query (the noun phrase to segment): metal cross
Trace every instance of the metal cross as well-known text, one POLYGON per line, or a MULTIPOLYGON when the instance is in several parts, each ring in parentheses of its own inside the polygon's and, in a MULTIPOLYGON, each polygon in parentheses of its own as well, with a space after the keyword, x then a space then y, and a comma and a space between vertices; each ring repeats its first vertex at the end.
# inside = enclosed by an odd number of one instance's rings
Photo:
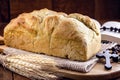
POLYGON ((96 57, 101 58, 105 58, 105 63, 106 61, 105 65, 105 69, 109 70, 113 67, 112 66, 110 62, 111 57, 114 62, 118 62, 118 54, 115 53, 111 54, 109 50, 105 50, 107 51, 103 51, 103 53, 98 53, 96 56, 96 57))

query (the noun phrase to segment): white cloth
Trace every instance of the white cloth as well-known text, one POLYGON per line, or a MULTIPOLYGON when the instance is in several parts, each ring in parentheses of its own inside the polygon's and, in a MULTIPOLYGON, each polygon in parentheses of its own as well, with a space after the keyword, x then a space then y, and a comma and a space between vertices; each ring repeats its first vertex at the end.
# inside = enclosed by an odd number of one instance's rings
MULTIPOLYGON (((26 51, 13 48, 7 47, 9 48, 4 49, 4 53, 8 55, 14 54, 18 55, 21 54, 25 54, 29 55, 30 54, 34 55, 43 56, 43 58, 48 58, 53 59, 56 64, 57 62, 56 67, 61 68, 62 68, 75 71, 84 72, 88 72, 94 67, 98 60, 99 59, 95 57, 95 56, 89 60, 84 62, 76 61, 74 61, 66 59, 56 57, 44 55, 45 54, 37 54, 30 52, 26 51)), ((116 43, 111 43, 107 44, 102 44, 100 52, 112 47, 116 45, 116 43)))

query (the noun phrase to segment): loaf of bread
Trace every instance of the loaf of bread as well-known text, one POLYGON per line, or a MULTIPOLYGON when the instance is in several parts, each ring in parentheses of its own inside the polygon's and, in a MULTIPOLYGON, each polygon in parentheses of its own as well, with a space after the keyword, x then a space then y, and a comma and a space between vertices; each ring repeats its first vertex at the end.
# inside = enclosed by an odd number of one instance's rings
POLYGON ((36 10, 30 13, 25 13, 21 14, 16 18, 11 20, 11 22, 5 27, 4 32, 4 39, 5 45, 16 48, 37 53, 44 53, 44 54, 58 57, 67 58, 72 60, 76 60, 85 61, 89 59, 97 53, 100 49, 101 45, 101 41, 100 26, 97 21, 94 20, 88 17, 81 14, 75 13, 67 15, 66 13, 61 12, 57 12, 50 10, 46 9, 42 9, 40 10, 36 10))

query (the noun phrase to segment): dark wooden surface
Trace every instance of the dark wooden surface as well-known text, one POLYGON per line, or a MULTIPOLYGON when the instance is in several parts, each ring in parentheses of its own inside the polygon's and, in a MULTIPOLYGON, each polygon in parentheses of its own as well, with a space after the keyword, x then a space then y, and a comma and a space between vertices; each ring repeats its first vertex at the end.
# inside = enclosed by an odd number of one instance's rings
POLYGON ((1 65, 0 66, 0 80, 31 80, 27 78, 17 74, 5 68, 1 65))
POLYGON ((7 24, 8 23, 0 23, 0 35, 3 36, 4 28, 7 24))
POLYGON ((0 22, 9 22, 10 18, 10 14, 9 7, 10 9, 9 4, 9 0, 0 0, 0 22))
POLYGON ((110 20, 116 20, 120 21, 120 7, 119 3, 120 5, 120 0, 95 0, 95 18, 100 21, 103 20, 107 20, 105 21, 110 20))
POLYGON ((70 13, 80 13, 86 15, 87 15, 94 18, 94 7, 95 3, 94 5, 94 0, 58 0, 60 1, 56 0, 53 0, 53 10, 58 11, 60 11, 65 12, 69 14, 70 13))
POLYGON ((21 0, 23 1, 19 0, 0 0, 0 23, 3 22, 8 22, 12 19, 16 17, 20 14, 24 12, 30 12, 37 9, 38 10, 44 8, 52 9, 52 10, 65 12, 68 13, 73 13, 75 12, 90 16, 91 17, 97 19, 99 22, 111 20, 116 20, 120 21, 120 7, 119 3, 120 5, 120 0, 21 0))
POLYGON ((12 72, 1 66, 3 65, 0 65, 0 66, 0 80, 13 80, 12 77, 12 72))
POLYGON ((38 10, 44 8, 52 9, 52 2, 51 4, 52 0, 10 0, 10 8, 11 14, 10 12, 11 16, 11 19, 14 18, 20 14, 24 12, 30 12, 34 10, 38 10))

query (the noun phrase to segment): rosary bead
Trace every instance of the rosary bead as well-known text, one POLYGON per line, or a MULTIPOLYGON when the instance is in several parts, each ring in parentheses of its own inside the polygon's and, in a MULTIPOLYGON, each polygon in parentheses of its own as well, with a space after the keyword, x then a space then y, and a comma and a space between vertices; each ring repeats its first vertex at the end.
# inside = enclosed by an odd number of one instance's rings
POLYGON ((110 31, 113 31, 113 27, 110 27, 110 31))
POLYGON ((113 51, 113 52, 117 50, 113 47, 113 48, 110 49, 113 51))
POLYGON ((118 53, 117 50, 115 51, 113 51, 112 54, 117 54, 118 53))
POLYGON ((120 33, 120 29, 118 29, 119 34, 120 33))
POLYGON ((106 29, 106 27, 104 25, 103 28, 104 32, 106 29))
POLYGON ((120 45, 118 44, 115 46, 120 47, 120 45))
POLYGON ((114 32, 117 32, 118 29, 116 28, 114 28, 114 32))
POLYGON ((100 41, 104 44, 107 44, 112 42, 105 40, 100 41))
POLYGON ((119 44, 115 46, 118 52, 120 52, 120 45, 119 44))

